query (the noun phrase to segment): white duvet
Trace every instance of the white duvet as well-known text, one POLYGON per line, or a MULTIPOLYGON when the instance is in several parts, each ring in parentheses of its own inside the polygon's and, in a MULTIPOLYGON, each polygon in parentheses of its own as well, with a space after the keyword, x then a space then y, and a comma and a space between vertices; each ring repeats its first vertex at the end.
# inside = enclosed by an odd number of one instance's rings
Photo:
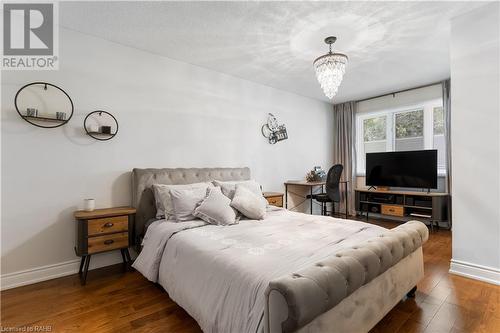
POLYGON ((270 280, 294 272, 335 254, 341 250, 383 233, 386 229, 373 225, 355 221, 292 212, 281 209, 271 209, 263 221, 241 220, 239 224, 228 226, 218 226, 206 224, 200 220, 178 223, 162 221, 153 223, 148 229, 144 241, 144 247, 133 266, 151 281, 160 283, 172 299, 185 309, 198 323, 204 332, 264 332, 264 315, 265 291, 270 280))

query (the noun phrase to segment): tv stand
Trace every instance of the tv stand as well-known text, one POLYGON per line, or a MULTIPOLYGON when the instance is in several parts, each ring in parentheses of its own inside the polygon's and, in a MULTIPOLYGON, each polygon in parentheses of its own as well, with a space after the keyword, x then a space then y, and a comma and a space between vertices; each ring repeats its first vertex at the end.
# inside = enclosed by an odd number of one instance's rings
POLYGON ((446 222, 449 228, 450 226, 448 217, 449 193, 429 192, 380 190, 368 188, 366 189, 355 189, 355 196, 356 210, 360 215, 365 214, 367 221, 371 213, 394 217, 404 221, 413 219, 428 223, 432 230, 436 223, 439 227, 439 222, 446 222))

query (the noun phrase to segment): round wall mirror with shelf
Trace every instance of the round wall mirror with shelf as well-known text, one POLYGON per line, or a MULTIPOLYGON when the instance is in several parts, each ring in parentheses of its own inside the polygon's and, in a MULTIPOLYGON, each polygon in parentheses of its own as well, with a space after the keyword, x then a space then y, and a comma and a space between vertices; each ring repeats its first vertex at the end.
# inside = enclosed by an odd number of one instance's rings
POLYGON ((85 117, 84 122, 84 127, 86 134, 95 139, 101 141, 106 141, 111 139, 117 135, 119 126, 116 118, 110 113, 106 111, 101 110, 97 110, 90 113, 85 117))
POLYGON ((19 89, 15 96, 14 102, 16 110, 22 119, 35 126, 42 128, 54 128, 59 127, 67 123, 73 115, 74 109, 73 103, 69 95, 61 88, 53 84, 46 82, 32 82, 19 89))

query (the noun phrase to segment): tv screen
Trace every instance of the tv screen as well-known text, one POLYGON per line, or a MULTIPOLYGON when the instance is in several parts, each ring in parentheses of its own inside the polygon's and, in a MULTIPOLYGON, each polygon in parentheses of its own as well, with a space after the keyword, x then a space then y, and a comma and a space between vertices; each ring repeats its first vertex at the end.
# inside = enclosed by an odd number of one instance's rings
POLYGON ((424 188, 437 188, 437 150, 422 150, 418 151, 387 152, 379 153, 366 153, 366 184, 370 186, 384 186, 401 187, 424 188))

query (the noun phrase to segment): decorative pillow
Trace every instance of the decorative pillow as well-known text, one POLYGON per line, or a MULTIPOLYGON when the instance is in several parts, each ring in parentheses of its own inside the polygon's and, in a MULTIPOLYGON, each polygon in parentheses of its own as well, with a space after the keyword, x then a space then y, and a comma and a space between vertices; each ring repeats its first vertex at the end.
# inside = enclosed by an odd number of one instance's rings
POLYGON ((241 181, 219 181, 215 180, 214 179, 213 184, 221 188, 223 194, 227 196, 228 198, 233 199, 235 190, 236 189, 236 185, 240 185, 240 184, 245 186, 254 193, 260 195, 262 195, 260 184, 253 180, 241 181))
POLYGON ((260 220, 264 218, 266 213, 267 201, 261 196, 263 194, 257 195, 250 190, 243 184, 238 184, 235 191, 234 196, 231 202, 231 206, 248 218, 256 220, 260 220))
POLYGON ((174 185, 156 184, 152 185, 156 206, 157 211, 156 218, 163 218, 168 219, 173 218, 173 211, 172 200, 170 194, 170 189, 184 189, 203 188, 205 192, 209 186, 214 186, 210 183, 195 183, 191 184, 174 185))
POLYGON ((230 206, 231 200, 223 194, 220 187, 213 187, 208 189, 205 198, 196 208, 193 215, 211 224, 222 225, 228 225, 237 224, 239 220, 237 212, 230 206))
POLYGON ((197 218, 193 214, 195 209, 200 202, 206 197, 207 189, 202 187, 186 189, 171 189, 170 194, 172 202, 173 212, 173 216, 176 222, 180 222, 193 220, 197 218))

